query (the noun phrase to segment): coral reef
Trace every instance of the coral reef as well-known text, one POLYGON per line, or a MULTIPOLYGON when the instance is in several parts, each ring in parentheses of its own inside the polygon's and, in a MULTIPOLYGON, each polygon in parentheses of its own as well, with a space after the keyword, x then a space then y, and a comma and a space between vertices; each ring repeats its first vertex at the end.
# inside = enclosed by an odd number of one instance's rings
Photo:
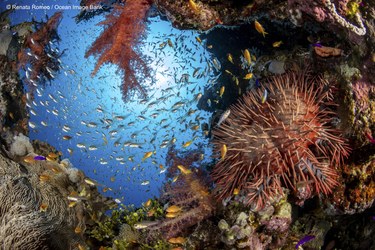
POLYGON ((132 91, 138 91, 141 97, 147 96, 146 90, 140 84, 139 79, 148 77, 151 72, 147 64, 140 54, 136 52, 135 48, 140 39, 145 28, 145 20, 147 12, 151 6, 152 0, 131 0, 122 5, 115 5, 111 13, 107 16, 106 20, 100 23, 105 29, 88 50, 84 57, 95 56, 99 56, 98 60, 92 75, 95 75, 101 66, 106 63, 112 63, 117 65, 124 74, 122 88, 123 99, 126 100, 130 97, 132 91), (137 76, 139 73, 139 78, 137 76))
POLYGON ((36 88, 38 82, 43 83, 54 78, 57 71, 59 70, 60 66, 59 57, 62 55, 50 45, 59 40, 57 33, 57 28, 62 18, 62 12, 56 12, 53 16, 44 23, 37 23, 35 31, 27 36, 22 43, 22 47, 18 54, 18 67, 24 69, 26 72, 26 82, 31 84, 30 85, 31 90, 36 88))
POLYGON ((284 245, 285 245, 287 237, 289 233, 289 228, 292 222, 292 205, 283 199, 272 206, 267 206, 260 211, 256 212, 247 210, 233 202, 228 206, 226 208, 223 214, 224 218, 219 221, 218 226, 221 232, 221 241, 228 247, 235 247, 238 249, 277 249, 284 245))
MULTIPOLYGON (((375 197, 375 154, 366 159, 361 159, 355 163, 346 164, 341 167, 340 171, 341 173, 340 182, 346 184, 337 187, 335 190, 335 195, 330 195, 325 201, 327 204, 327 208, 326 212, 329 214, 351 214, 360 213, 371 207, 374 203, 375 197)), ((357 151, 360 156, 361 152, 357 151)))
POLYGON ((80 171, 71 171, 74 169, 63 161, 59 162, 59 155, 51 152, 42 160, 34 153, 34 149, 26 136, 21 134, 15 137, 14 141, 9 147, 12 152, 13 161, 0 154, 0 199, 1 203, 0 210, 0 242, 7 250, 10 246, 15 249, 66 249, 85 246, 83 235, 87 223, 100 219, 106 209, 113 208, 114 202, 99 195, 97 189, 86 183, 84 174, 80 171), (77 177, 71 178, 74 173, 77 177))
POLYGON ((264 13, 275 9, 275 6, 279 5, 281 1, 271 1, 255 0, 237 1, 231 0, 227 1, 215 0, 193 0, 187 1, 179 0, 175 1, 169 0, 156 0, 155 3, 157 7, 167 18, 171 22, 174 27, 181 29, 194 29, 206 31, 218 25, 237 25, 245 23, 251 18, 262 11, 264 13))
POLYGON ((348 153, 348 146, 338 130, 329 127, 334 114, 331 108, 335 105, 332 101, 331 87, 319 76, 314 77, 308 72, 291 72, 279 76, 271 77, 267 85, 263 85, 259 89, 248 92, 238 103, 231 106, 229 117, 219 126, 213 130, 215 151, 222 156, 211 173, 216 185, 217 198, 224 199, 230 197, 236 192, 245 196, 243 202, 256 210, 260 209, 283 194, 282 186, 289 187, 298 199, 298 203, 302 204, 306 199, 321 193, 326 195, 332 192, 333 187, 337 185, 337 174, 334 168, 341 164, 348 153), (222 150, 224 144, 227 149, 227 153, 223 155, 222 150))
POLYGON ((359 69, 345 65, 340 65, 340 75, 342 79, 342 88, 343 104, 345 108, 342 113, 342 117, 345 124, 345 132, 352 139, 354 147, 361 147, 372 143, 370 139, 375 133, 375 86, 361 74, 359 69))
POLYGON ((168 20, 172 22, 172 24, 178 28, 188 28, 186 27, 202 30, 207 30, 218 24, 222 22, 220 19, 218 11, 213 8, 208 4, 204 2, 191 0, 189 1, 170 1, 158 0, 154 2, 162 12, 167 16, 168 20))
POLYGON ((7 248, 11 247, 17 249, 25 248, 27 249, 36 248, 36 246, 41 249, 66 249, 74 246, 79 243, 84 244, 81 238, 74 234, 73 229, 78 220, 74 213, 74 209, 69 209, 66 198, 67 194, 60 193, 61 187, 58 183, 50 184, 42 183, 39 179, 38 173, 41 169, 37 170, 29 165, 25 166, 20 165, 5 158, 0 155, 0 171, 1 175, 0 180, 0 197, 1 203, 0 222, 1 226, 0 239, 1 245, 7 248))
POLYGON ((300 24, 304 22, 306 18, 304 17, 309 17, 320 23, 324 22, 325 28, 329 29, 335 33, 335 34, 340 33, 344 34, 354 43, 359 43, 364 40, 361 38, 366 34, 366 30, 362 16, 359 10, 352 15, 354 20, 348 20, 347 13, 348 9, 347 4, 351 1, 345 0, 347 1, 326 0, 324 1, 320 0, 302 1, 288 0, 288 5, 291 16, 291 20, 293 20, 295 24, 300 24))
MULTIPOLYGON (((13 132, 27 134, 28 130, 27 122, 26 99, 23 93, 21 82, 19 80, 18 75, 13 70, 12 64, 6 56, 0 54, 0 131, 1 137, 0 141, 4 140, 10 142, 14 135, 13 132)), ((7 144, 4 141, 3 144, 7 144)))
POLYGON ((307 235, 311 235, 314 236, 314 239, 304 244, 303 247, 305 249, 321 249, 324 244, 325 239, 326 235, 331 228, 333 223, 332 224, 333 219, 326 216, 322 211, 318 209, 319 210, 314 210, 311 214, 309 213, 300 216, 295 220, 293 224, 290 228, 290 236, 286 241, 284 245, 283 249, 290 249, 294 248, 296 242, 291 239, 300 239, 307 235))

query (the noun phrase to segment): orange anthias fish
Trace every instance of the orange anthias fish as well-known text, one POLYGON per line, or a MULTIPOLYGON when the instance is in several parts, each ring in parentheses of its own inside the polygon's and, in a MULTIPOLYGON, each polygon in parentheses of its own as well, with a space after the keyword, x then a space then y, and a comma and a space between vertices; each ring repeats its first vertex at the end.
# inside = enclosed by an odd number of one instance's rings
POLYGON ((142 159, 142 163, 143 162, 148 158, 152 156, 154 152, 152 151, 148 151, 150 152, 146 152, 143 157, 142 159))
POLYGON ((182 165, 178 165, 177 168, 185 175, 191 174, 193 172, 191 170, 187 168, 182 165))
POLYGON ((251 57, 250 53, 248 49, 245 49, 243 53, 243 55, 248 65, 252 64, 251 63, 251 57))
POLYGON ((189 7, 193 10, 195 14, 198 14, 199 13, 199 9, 196 3, 194 2, 196 1, 190 0, 189 0, 188 4, 189 2, 189 7))
POLYGON ((177 237, 175 238, 170 238, 168 241, 169 243, 174 244, 184 244, 186 241, 186 239, 182 237, 177 237))
POLYGON ((169 206, 166 210, 166 212, 171 213, 175 213, 180 212, 182 211, 181 207, 180 207, 176 205, 173 205, 169 206))
POLYGON ((185 148, 191 145, 193 141, 194 140, 189 140, 191 141, 188 141, 181 146, 185 148))
POLYGON ((267 33, 268 35, 267 31, 266 33, 262 25, 256 20, 255 19, 254 25, 255 23, 255 28, 259 33, 263 35, 264 38, 267 33))
POLYGON ((223 144, 220 151, 221 151, 221 159, 223 160, 225 157, 227 152, 227 148, 226 144, 223 144))
POLYGON ((219 93, 220 99, 223 95, 225 90, 225 86, 222 86, 220 89, 219 93))

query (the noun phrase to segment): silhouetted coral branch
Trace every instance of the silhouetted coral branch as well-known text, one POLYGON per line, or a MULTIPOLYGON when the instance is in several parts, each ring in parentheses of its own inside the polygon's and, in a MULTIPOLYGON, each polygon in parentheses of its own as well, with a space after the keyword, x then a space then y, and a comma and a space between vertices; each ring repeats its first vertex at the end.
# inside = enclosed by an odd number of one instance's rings
POLYGON ((57 50, 52 49, 51 43, 59 40, 57 33, 57 28, 62 18, 62 12, 56 12, 47 22, 36 25, 36 31, 28 35, 25 40, 21 49, 18 54, 18 66, 26 71, 27 82, 32 83, 32 86, 36 87, 38 81, 43 83, 46 79, 50 80, 54 78, 54 72, 58 71, 60 67, 60 63, 58 59, 61 56, 57 50))
POLYGON ((149 67, 141 56, 135 51, 135 47, 139 41, 145 27, 144 20, 152 2, 151 0, 129 0, 123 5, 116 5, 113 10, 112 13, 107 16, 106 20, 100 23, 105 29, 92 45, 85 55, 85 57, 92 55, 96 56, 99 55, 98 60, 92 75, 95 75, 101 66, 106 63, 111 63, 115 64, 123 71, 124 75, 122 86, 123 99, 125 100, 131 95, 130 91, 138 91, 142 97, 146 97, 146 91, 140 84, 137 78, 137 74, 141 74, 142 77, 149 77, 149 67))

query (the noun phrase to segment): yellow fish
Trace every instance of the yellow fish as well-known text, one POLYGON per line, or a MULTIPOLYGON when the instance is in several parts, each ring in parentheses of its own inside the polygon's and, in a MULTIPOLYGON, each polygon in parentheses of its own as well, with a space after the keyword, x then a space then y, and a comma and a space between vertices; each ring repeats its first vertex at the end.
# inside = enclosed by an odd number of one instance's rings
POLYGON ((84 181, 86 183, 89 185, 94 186, 96 186, 98 183, 88 178, 85 178, 84 181))
POLYGON ((276 48, 276 47, 280 47, 280 45, 284 42, 280 41, 277 41, 273 43, 272 46, 276 48))
POLYGON ((184 244, 186 241, 186 239, 182 237, 177 237, 175 238, 170 238, 168 241, 169 243, 174 244, 184 244))
POLYGON ((176 213, 170 212, 166 214, 166 218, 173 218, 177 217, 180 213, 178 212, 176 213))
POLYGON ((225 89, 225 86, 222 86, 220 89, 219 95, 220 97, 221 98, 224 93, 225 89))
POLYGON ((201 43, 203 41, 199 38, 201 37, 196 37, 196 41, 199 43, 201 43))
POLYGON ((185 148, 191 145, 193 141, 191 140, 189 141, 188 141, 181 146, 185 148))
POLYGON ((176 213, 182 211, 182 210, 179 206, 173 205, 171 206, 169 206, 166 210, 166 212, 171 213, 176 213))
POLYGON ((42 212, 46 212, 48 207, 48 205, 44 203, 43 202, 40 206, 39 211, 42 212))
POLYGON ((194 125, 196 126, 192 126, 191 129, 193 130, 197 130, 201 127, 198 125, 194 125))
POLYGON ((266 89, 265 89, 264 93, 262 97, 261 102, 262 104, 265 103, 266 99, 267 99, 268 93, 266 89))
POLYGON ((153 151, 148 151, 150 152, 146 152, 143 157, 142 160, 142 162, 145 161, 145 160, 153 155, 153 151))
POLYGON ((176 182, 178 179, 179 175, 177 175, 172 179, 172 183, 176 182))
POLYGON ((199 13, 199 9, 197 5, 193 0, 189 0, 189 7, 193 10, 195 14, 198 14, 199 13))
POLYGON ((179 165, 177 166, 180 171, 184 174, 187 175, 192 173, 193 172, 189 169, 188 169, 182 165, 179 165))
POLYGON ((174 47, 172 42, 169 38, 167 42, 169 46, 173 48, 174 47))
POLYGON ((47 161, 52 162, 56 162, 57 160, 58 159, 47 156, 46 159, 47 161))
POLYGON ((252 78, 253 76, 253 74, 252 73, 248 73, 248 75, 247 73, 243 79, 248 80, 252 78))
POLYGON ((228 61, 232 63, 233 65, 234 63, 233 58, 231 54, 229 53, 228 52, 227 57, 228 61))
POLYGON ((49 154, 48 152, 48 157, 52 158, 56 158, 60 156, 59 155, 58 153, 50 152, 49 154))
POLYGON ((80 234, 82 231, 81 227, 79 226, 78 225, 75 229, 75 233, 78 234, 80 234))
POLYGON ((161 48, 161 49, 165 47, 167 43, 165 42, 159 44, 159 48, 161 48))
POLYGON ((238 188, 235 188, 233 191, 233 195, 238 195, 240 191, 238 188))
POLYGON ((245 48, 245 52, 244 50, 243 55, 248 65, 252 64, 251 63, 251 58, 250 53, 247 48, 246 50, 245 48))
POLYGON ((221 148, 221 159, 223 160, 225 158, 227 151, 227 147, 224 143, 221 148))
POLYGON ((40 183, 41 182, 45 182, 50 180, 51 178, 49 175, 43 174, 39 176, 40 183))
POLYGON ((34 156, 28 156, 24 157, 23 161, 27 163, 35 163, 34 156))
POLYGON ((70 208, 74 207, 77 203, 77 201, 71 201, 70 203, 69 201, 68 207, 70 208))
POLYGON ((252 61, 256 61, 256 56, 255 55, 251 55, 251 57, 252 61))
POLYGON ((235 81, 237 87, 239 84, 239 79, 236 77, 234 77, 234 81, 235 81))
POLYGON ((152 200, 150 199, 149 198, 145 204, 145 207, 149 207, 151 204, 152 200))
POLYGON ((230 75, 233 75, 233 73, 228 70, 226 70, 224 71, 230 75))
POLYGON ((255 28, 258 32, 259 33, 263 35, 264 38, 267 33, 268 35, 267 31, 266 33, 262 25, 256 20, 255 19, 254 25, 255 23, 255 28))

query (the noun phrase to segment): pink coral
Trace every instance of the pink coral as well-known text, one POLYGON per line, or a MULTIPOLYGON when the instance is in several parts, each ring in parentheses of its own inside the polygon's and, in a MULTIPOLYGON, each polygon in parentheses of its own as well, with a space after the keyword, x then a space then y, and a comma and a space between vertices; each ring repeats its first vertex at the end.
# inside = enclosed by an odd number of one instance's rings
MULTIPOLYGON (((174 182, 166 184, 162 198, 170 205, 175 205, 181 208, 183 212, 176 217, 172 218, 167 218, 161 221, 156 225, 149 228, 151 233, 156 231, 161 233, 164 238, 167 239, 178 236, 187 229, 210 217, 213 213, 215 208, 215 202, 209 191, 203 174, 201 170, 189 168, 190 164, 185 167, 192 172, 187 174, 172 171, 177 178, 174 182)), ((171 166, 169 168, 177 169, 177 165, 184 161, 176 155, 174 155, 171 166)), ((191 160, 195 160, 194 151, 190 156, 187 154, 187 158, 191 160)))
POLYGON ((360 43, 364 41, 363 37, 366 33, 366 28, 364 27, 362 18, 360 13, 356 13, 355 17, 355 21, 351 20, 347 20, 346 15, 348 0, 343 1, 333 0, 312 0, 306 1, 292 0, 288 0, 288 5, 291 16, 291 20, 296 24, 300 24, 306 19, 312 19, 320 23, 324 22, 326 27, 330 30, 334 32, 335 34, 340 33, 346 34, 347 38, 354 43, 360 43))

